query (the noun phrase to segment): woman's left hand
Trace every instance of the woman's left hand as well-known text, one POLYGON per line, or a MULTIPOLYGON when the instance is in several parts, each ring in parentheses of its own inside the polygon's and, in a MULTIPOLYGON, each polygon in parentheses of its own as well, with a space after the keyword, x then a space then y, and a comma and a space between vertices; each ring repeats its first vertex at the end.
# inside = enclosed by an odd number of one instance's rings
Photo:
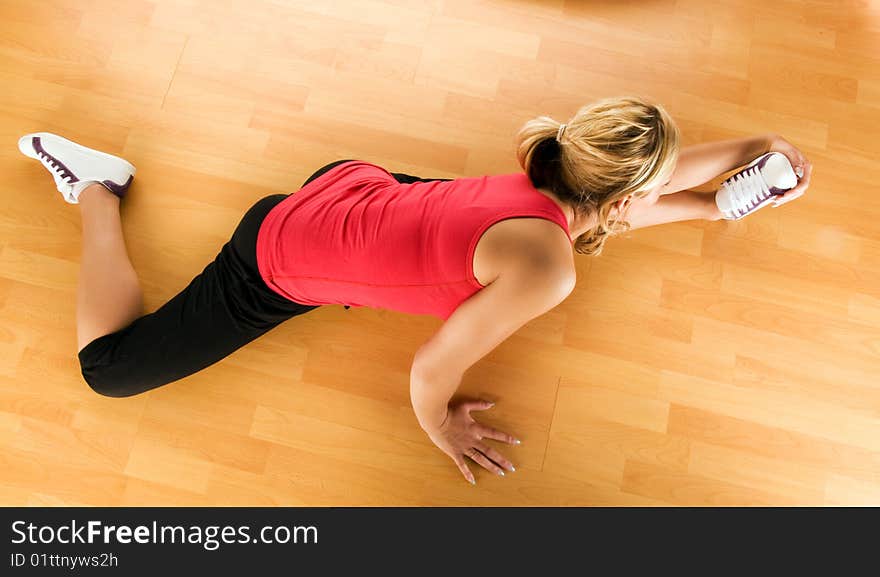
POLYGON ((771 140, 768 152, 781 152, 788 158, 799 179, 798 184, 793 188, 787 191, 782 195, 777 196, 773 206, 779 206, 800 197, 807 189, 810 183, 812 170, 812 164, 801 151, 783 137, 779 135, 775 135, 771 140))

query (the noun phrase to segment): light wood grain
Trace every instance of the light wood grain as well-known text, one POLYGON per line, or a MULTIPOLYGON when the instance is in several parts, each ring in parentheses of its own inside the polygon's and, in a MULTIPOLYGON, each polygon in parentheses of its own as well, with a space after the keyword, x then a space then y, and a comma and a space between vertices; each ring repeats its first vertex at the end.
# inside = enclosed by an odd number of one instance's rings
POLYGON ((478 0, 210 1, 206 0, 5 0, 0 6, 0 188, 0 505, 880 505, 880 138, 880 6, 874 1, 655 0, 646 2, 478 0), (674 114, 687 144, 772 131, 785 135, 814 161, 813 186, 802 199, 737 222, 692 221, 641 229, 609 242, 601 258, 577 257, 578 287, 562 305, 526 326, 468 371, 460 392, 498 401, 481 419, 521 437, 522 446, 503 449, 518 469, 501 479, 478 468, 473 488, 421 431, 409 406, 408 373, 414 351, 441 326, 439 319, 380 310, 328 308, 294 319, 196 375, 137 397, 113 399, 95 395, 81 379, 75 349, 75 296, 80 250, 79 209, 63 203, 44 169, 13 146, 22 134, 47 130, 129 159, 139 171, 121 212, 130 255, 151 311, 174 295, 215 256, 251 203, 268 194, 295 191, 316 168, 339 158, 363 158, 394 171, 439 178, 518 172, 512 138, 523 121, 544 113, 562 121, 591 99, 630 92, 656 98, 674 114))

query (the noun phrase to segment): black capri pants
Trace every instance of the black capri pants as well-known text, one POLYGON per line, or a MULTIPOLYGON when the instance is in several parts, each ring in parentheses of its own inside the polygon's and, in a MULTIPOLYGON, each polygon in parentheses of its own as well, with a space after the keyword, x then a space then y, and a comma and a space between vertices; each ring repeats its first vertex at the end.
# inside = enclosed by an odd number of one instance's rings
MULTIPOLYGON (((311 311, 321 305, 304 305, 278 295, 266 285, 259 273, 256 258, 256 240, 260 226, 270 210, 291 194, 273 194, 259 200, 247 210, 228 242, 224 244, 216 258, 179 293, 154 312, 142 316, 120 330, 94 339, 78 353, 83 378, 96 393, 112 397, 132 396, 181 379, 213 364, 292 317, 311 311)), ((305 181, 304 186, 336 166, 352 159, 334 161, 321 168, 305 181)), ((400 173, 390 173, 400 182, 408 183, 450 179, 425 179, 400 173)))

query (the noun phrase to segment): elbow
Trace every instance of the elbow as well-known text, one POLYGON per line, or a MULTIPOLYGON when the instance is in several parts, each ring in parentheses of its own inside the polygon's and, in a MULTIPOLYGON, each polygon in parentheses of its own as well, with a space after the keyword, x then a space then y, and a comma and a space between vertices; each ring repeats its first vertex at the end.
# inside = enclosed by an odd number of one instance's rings
POLYGON ((441 381, 445 379, 443 371, 438 370, 436 366, 424 361, 420 361, 417 356, 412 364, 410 372, 410 380, 413 385, 421 385, 421 384, 441 381))
POLYGON ((431 362, 419 357, 417 353, 410 370, 410 381, 411 389, 429 389, 440 388, 445 389, 461 382, 464 374, 455 367, 443 366, 437 363, 431 362))

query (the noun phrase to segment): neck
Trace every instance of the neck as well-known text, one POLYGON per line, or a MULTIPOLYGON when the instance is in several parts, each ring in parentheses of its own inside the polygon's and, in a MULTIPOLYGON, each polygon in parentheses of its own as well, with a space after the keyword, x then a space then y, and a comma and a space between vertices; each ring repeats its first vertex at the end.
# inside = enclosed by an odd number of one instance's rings
POLYGON ((594 213, 587 216, 576 215, 573 207, 559 199, 556 195, 546 189, 541 188, 537 188, 538 191, 546 195, 557 204, 565 215, 570 233, 569 235, 572 241, 581 235, 592 229, 595 225, 596 219, 594 213))

